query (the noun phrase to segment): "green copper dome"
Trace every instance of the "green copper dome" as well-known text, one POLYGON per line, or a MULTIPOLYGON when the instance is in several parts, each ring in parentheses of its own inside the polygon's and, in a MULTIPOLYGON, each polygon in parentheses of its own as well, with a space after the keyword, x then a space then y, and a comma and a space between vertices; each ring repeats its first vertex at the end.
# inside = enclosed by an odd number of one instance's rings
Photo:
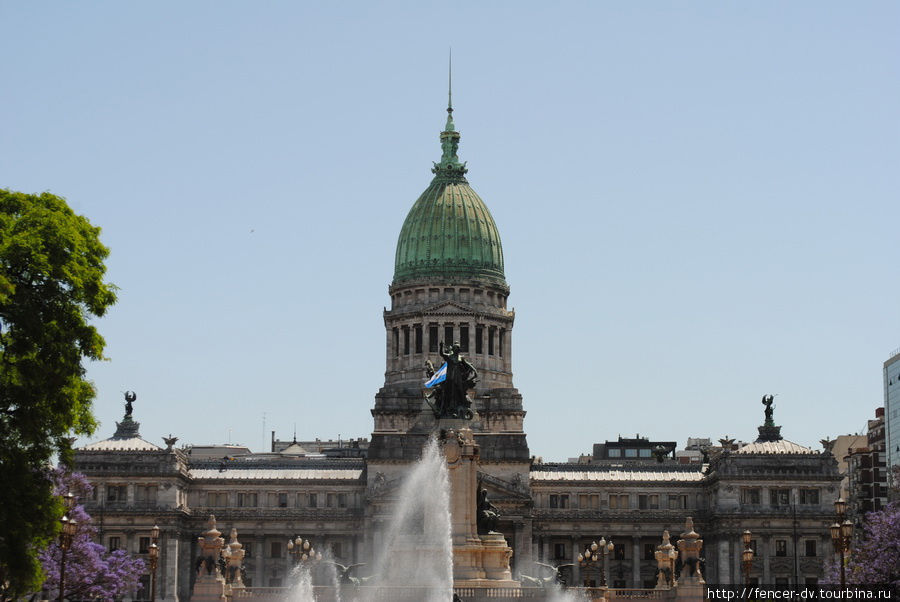
POLYGON ((485 280, 506 287, 501 241, 497 227, 484 202, 469 185, 465 177, 466 166, 458 161, 457 150, 460 136, 452 123, 452 105, 448 110, 447 124, 440 137, 443 152, 441 160, 432 170, 435 176, 430 185, 417 200, 407 216, 400 233, 396 250, 394 284, 415 280, 466 280, 470 279, 485 280))

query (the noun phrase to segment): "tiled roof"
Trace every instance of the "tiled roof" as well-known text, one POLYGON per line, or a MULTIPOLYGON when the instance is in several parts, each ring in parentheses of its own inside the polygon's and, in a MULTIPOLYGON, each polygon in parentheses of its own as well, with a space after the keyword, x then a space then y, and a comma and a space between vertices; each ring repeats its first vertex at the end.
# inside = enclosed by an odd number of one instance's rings
POLYGON ((78 449, 86 451, 160 451, 162 448, 139 437, 132 437, 130 438, 111 438, 96 442, 87 444, 78 449))
POLYGON ((819 454, 810 448, 783 439, 776 441, 754 442, 741 447, 732 453, 738 454, 819 454))
POLYGON ((221 469, 207 468, 192 469, 190 473, 194 479, 205 480, 220 480, 224 479, 231 480, 355 480, 360 478, 364 469, 360 467, 331 468, 234 468, 225 466, 221 469))
POLYGON ((631 470, 613 467, 605 467, 600 470, 584 470, 574 466, 570 469, 563 467, 556 467, 552 470, 533 469, 530 474, 531 481, 648 481, 671 482, 696 482, 705 478, 703 473, 700 469, 688 470, 631 470))

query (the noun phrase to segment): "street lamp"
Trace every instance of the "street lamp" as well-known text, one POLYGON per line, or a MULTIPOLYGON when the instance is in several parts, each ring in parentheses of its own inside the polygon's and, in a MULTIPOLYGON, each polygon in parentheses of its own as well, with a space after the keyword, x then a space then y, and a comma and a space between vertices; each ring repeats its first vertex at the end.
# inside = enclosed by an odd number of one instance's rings
POLYGON ((157 544, 160 532, 160 528, 155 524, 151 531, 151 542, 148 550, 151 579, 151 602, 155 602, 156 598, 156 573, 158 564, 159 552, 159 548, 157 544))
POLYGON ((76 498, 70 491, 62 496, 66 513, 60 520, 62 525, 59 544, 61 549, 60 576, 59 594, 58 601, 63 602, 64 596, 65 566, 67 551, 71 546, 78 527, 77 520, 68 516, 73 510, 76 504, 76 498))
POLYGON ((288 552, 294 559, 295 564, 300 562, 321 560, 322 556, 320 552, 315 551, 309 540, 304 540, 298 536, 296 538, 287 542, 287 548, 288 552))
POLYGON ((750 574, 752 567, 755 553, 751 546, 751 539, 752 535, 749 530, 745 530, 742 535, 742 540, 744 545, 744 549, 742 553, 742 566, 743 568, 745 585, 749 585, 750 581, 750 574))
POLYGON ((614 545, 611 540, 607 543, 604 537, 598 542, 594 542, 585 548, 585 552, 578 555, 578 561, 581 566, 586 567, 596 563, 600 565, 600 574, 601 578, 600 587, 606 587, 606 556, 614 550, 614 545))
POLYGON ((853 532, 853 524, 849 519, 841 520, 844 516, 847 508, 847 504, 842 497, 834 502, 837 518, 837 522, 833 523, 830 528, 830 532, 834 549, 840 554, 841 582, 842 587, 846 587, 846 579, 845 568, 846 558, 849 553, 853 532))
POLYGON ((599 547, 596 541, 595 541, 586 547, 583 553, 579 553, 578 557, 577 557, 579 565, 584 568, 589 567, 600 562, 600 558, 597 553, 599 547))

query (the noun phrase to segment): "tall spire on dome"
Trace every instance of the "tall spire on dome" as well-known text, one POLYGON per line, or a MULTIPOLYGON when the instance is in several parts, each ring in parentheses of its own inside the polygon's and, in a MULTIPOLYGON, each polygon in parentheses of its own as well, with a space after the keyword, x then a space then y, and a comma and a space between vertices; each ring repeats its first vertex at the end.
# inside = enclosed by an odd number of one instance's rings
POLYGON ((435 163, 432 171, 437 177, 450 182, 466 182, 464 175, 467 171, 465 163, 458 160, 457 151, 461 134, 456 131, 453 121, 452 92, 452 49, 448 64, 448 94, 447 119, 444 130, 440 136, 442 151, 442 156, 439 163, 435 163))
POLYGON ((455 127, 452 120, 453 107, 452 106, 452 47, 450 51, 448 63, 448 106, 447 111, 448 115, 445 127, 445 131, 454 131, 455 127))

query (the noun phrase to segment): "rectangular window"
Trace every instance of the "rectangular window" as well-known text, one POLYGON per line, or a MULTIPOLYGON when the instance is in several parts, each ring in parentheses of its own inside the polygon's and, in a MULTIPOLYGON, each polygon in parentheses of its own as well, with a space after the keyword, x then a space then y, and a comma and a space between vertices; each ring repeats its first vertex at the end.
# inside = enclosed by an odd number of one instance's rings
POLYGON ((553 509, 559 508, 559 496, 555 494, 551 494, 549 497, 549 506, 552 510, 553 509))
POLYGON ((347 499, 347 494, 345 493, 338 493, 337 495, 337 499, 338 507, 341 508, 345 508, 348 506, 347 499))
POLYGON ((787 540, 779 539, 775 541, 775 557, 783 557, 787 556, 787 540))
POLYGON ((578 505, 579 509, 589 509, 589 495, 585 494, 578 494, 578 505))
POLYGON ((655 560, 655 553, 656 549, 654 544, 650 543, 650 544, 644 543, 644 560, 655 560))
POLYGON ((668 495, 668 509, 685 509, 687 506, 687 495, 668 495))
POLYGON ((149 552, 149 548, 151 539, 150 537, 139 537, 139 547, 138 554, 146 554, 149 552))
POLYGON ((782 506, 790 506, 790 489, 770 489, 770 504, 775 507, 782 506))
POLYGON ((505 329, 500 329, 499 332, 498 353, 500 357, 503 357, 505 340, 505 336, 506 332, 505 329))
POLYGON ((799 489, 799 503, 803 505, 819 505, 819 489, 799 489))
POLYGON ((476 326, 475 333, 475 354, 483 354, 483 326, 476 326))
POLYGON ((149 600, 151 595, 150 586, 150 575, 144 575, 140 577, 139 582, 138 590, 135 596, 135 600, 149 600))
POLYGON ((460 325, 460 350, 463 352, 469 352, 469 329, 468 325, 460 325))
POLYGON ((227 493, 223 492, 207 492, 207 506, 212 507, 227 507, 227 493))
POLYGON ((421 354, 423 350, 423 344, 422 337, 423 333, 421 325, 415 325, 414 330, 414 349, 416 354, 421 354))
POLYGON ((308 506, 311 508, 316 508, 317 506, 317 494, 311 492, 308 496, 308 506))
POLYGON ((110 552, 120 549, 121 543, 120 537, 116 536, 113 536, 108 538, 108 548, 110 552))
POLYGON ((563 494, 559 496, 559 506, 562 510, 563 509, 569 508, 569 497, 567 494, 563 494))
POLYGON ((741 488, 741 503, 745 505, 759 505, 761 502, 761 490, 758 488, 741 488))
POLYGON ((445 330, 444 335, 444 340, 445 346, 449 346, 454 342, 454 329, 452 325, 445 325, 444 330, 445 330))
POLYGON ((562 543, 554 543, 554 560, 563 560, 567 558, 566 551, 566 544, 562 543))
POLYGON ((280 541, 271 541, 270 544, 270 558, 282 558, 282 545, 280 541))
POLYGON ((256 493, 238 493, 238 507, 256 507, 258 498, 256 493))
POLYGON ((155 505, 157 498, 157 485, 150 485, 148 486, 137 486, 135 489, 135 501, 146 506, 155 505))
POLYGON ((399 329, 395 327, 392 329, 393 335, 393 340, 394 356, 399 358, 400 352, 399 329))
POLYGON ((633 458, 637 457, 637 449, 627 448, 629 449, 625 449, 625 457, 628 458, 633 458))
POLYGON ((342 550, 342 546, 341 542, 336 542, 332 544, 332 552, 334 557, 339 558, 343 557, 342 550))
POLYGON ((817 556, 817 542, 814 540, 805 540, 805 556, 809 557, 813 557, 817 556))
POLYGON ((649 506, 648 501, 648 496, 644 494, 640 494, 638 497, 639 502, 638 507, 639 509, 644 510, 648 509, 649 506))
POLYGON ((282 508, 286 508, 288 504, 287 501, 288 494, 286 493, 278 493, 278 507, 282 508))
POLYGON ((615 544, 614 553, 614 558, 617 560, 624 560, 626 556, 626 545, 620 542, 615 544))
POLYGON ((494 339, 495 335, 496 327, 491 326, 488 330, 488 355, 494 355, 495 351, 494 344, 494 339))
POLYGON ((594 509, 599 509, 600 507, 599 497, 600 496, 595 494, 590 496, 591 498, 590 503, 591 501, 591 508, 594 509))
POLYGON ((647 448, 644 448, 639 450, 639 457, 644 458, 650 458, 651 456, 651 450, 647 448))
POLYGON ((438 325, 429 325, 429 352, 435 353, 438 352, 438 325))
POLYGON ((403 355, 409 355, 410 351, 410 334, 408 326, 402 327, 403 335, 403 355))
POLYGON ((616 495, 618 494, 611 494, 609 497, 609 509, 627 509, 630 507, 630 503, 629 496, 626 494, 616 495))
POLYGON ((106 489, 107 491, 107 502, 124 503, 127 498, 127 486, 123 485, 107 485, 106 489))
POLYGON ((612 448, 607 450, 607 453, 608 457, 613 458, 618 458, 622 456, 622 450, 618 448, 612 448))

